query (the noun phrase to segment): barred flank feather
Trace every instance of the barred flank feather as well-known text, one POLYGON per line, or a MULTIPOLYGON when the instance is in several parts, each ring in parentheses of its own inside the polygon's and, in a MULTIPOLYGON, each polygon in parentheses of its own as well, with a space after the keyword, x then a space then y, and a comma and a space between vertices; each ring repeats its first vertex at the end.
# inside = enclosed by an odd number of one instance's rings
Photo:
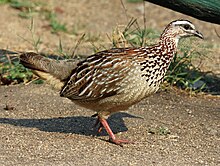
POLYGON ((104 127, 109 135, 109 140, 115 144, 130 143, 126 140, 117 140, 105 119, 112 113, 124 110, 157 91, 163 79, 172 59, 176 52, 179 39, 183 37, 196 36, 200 38, 203 38, 202 34, 197 31, 192 23, 186 20, 177 20, 170 23, 165 29, 161 35, 159 43, 149 47, 131 48, 115 48, 97 53, 88 57, 83 61, 76 64, 76 62, 58 61, 43 57, 34 53, 21 54, 21 63, 25 66, 33 70, 41 77, 50 81, 51 84, 56 84, 60 90, 60 96, 69 98, 77 104, 97 112, 98 120, 101 123, 98 132, 104 127))

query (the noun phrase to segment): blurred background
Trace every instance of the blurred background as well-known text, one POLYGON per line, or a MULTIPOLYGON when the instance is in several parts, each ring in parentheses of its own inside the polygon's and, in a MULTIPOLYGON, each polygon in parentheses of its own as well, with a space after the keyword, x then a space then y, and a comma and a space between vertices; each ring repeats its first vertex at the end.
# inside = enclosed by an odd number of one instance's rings
POLYGON ((219 165, 220 115, 220 104, 219 100, 220 92, 220 26, 204 22, 162 7, 138 0, 0 0, 0 111, 0 165, 111 165, 168 165, 219 165), (190 20, 204 36, 204 41, 194 37, 182 40, 178 47, 178 51, 168 71, 160 92, 148 98, 130 109, 128 113, 115 114, 110 121, 110 125, 117 136, 134 140, 136 144, 128 145, 123 148, 111 145, 102 140, 107 140, 106 136, 91 137, 95 131, 90 128, 95 123, 95 119, 90 117, 93 113, 85 109, 79 108, 67 99, 59 97, 58 93, 50 87, 45 85, 35 85, 42 83, 33 73, 20 64, 17 52, 28 52, 32 51, 56 58, 82 58, 95 52, 114 47, 124 47, 133 46, 138 47, 152 44, 158 41, 160 35, 168 23, 179 18, 190 20), (142 118, 133 118, 133 115, 142 118))
MULTIPOLYGON (((152 44, 156 42, 166 25, 172 21, 178 19, 187 19, 191 21, 196 25, 197 29, 203 33, 205 40, 199 40, 194 38, 183 40, 179 52, 190 56, 192 52, 196 54, 194 59, 189 59, 203 72, 209 72, 217 76, 220 74, 220 26, 215 24, 208 23, 150 3, 137 0, 95 0, 91 1, 87 0, 65 0, 61 1, 57 0, 50 0, 46 1, 42 0, 0 0, 0 8, 1 12, 0 17, 0 41, 1 49, 19 52, 23 52, 32 51, 42 53, 48 55, 54 54, 64 56, 68 55, 79 56, 90 55, 96 52, 114 47, 143 46, 152 44)), ((193 80, 201 77, 196 76, 193 80)))

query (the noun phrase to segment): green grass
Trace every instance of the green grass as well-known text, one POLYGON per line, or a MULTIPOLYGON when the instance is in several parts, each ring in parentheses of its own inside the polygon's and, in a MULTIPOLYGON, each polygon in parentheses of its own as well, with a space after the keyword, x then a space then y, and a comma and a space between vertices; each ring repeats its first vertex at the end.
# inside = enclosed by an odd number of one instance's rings
POLYGON ((185 45, 180 45, 179 51, 178 52, 174 57, 173 61, 172 61, 168 71, 165 78, 165 81, 169 83, 170 85, 180 87, 178 88, 184 89, 190 92, 199 92, 203 91, 206 87, 206 84, 204 80, 204 75, 201 71, 199 67, 195 66, 192 62, 195 57, 201 56, 200 53, 194 50, 193 50, 193 49, 190 43, 190 42, 185 45))
POLYGON ((32 80, 33 76, 32 72, 26 68, 17 61, 18 62, 11 62, 7 61, 3 63, 0 63, 0 73, 1 79, 2 84, 16 84, 24 82, 28 82, 28 81, 32 80))
POLYGON ((56 13, 52 12, 48 12, 46 17, 49 22, 50 28, 51 26, 51 31, 52 33, 56 33, 61 31, 63 32, 67 32, 67 28, 65 24, 60 23, 60 22, 57 18, 57 17, 56 13))
POLYGON ((165 136, 171 134, 170 130, 166 127, 164 126, 159 126, 161 127, 152 128, 148 129, 148 133, 153 134, 160 135, 164 135, 165 136))
MULTIPOLYGON (((205 79, 204 74, 202 74, 199 68, 193 64, 193 59, 201 56, 200 52, 196 51, 192 43, 194 39, 183 39, 183 42, 180 42, 177 53, 174 57, 173 61, 172 61, 167 73, 165 77, 165 85, 172 86, 176 86, 182 89, 189 91, 190 93, 195 92, 200 92, 206 89, 205 79)), ((113 32, 116 33, 112 36, 118 36, 113 38, 112 43, 113 47, 123 47, 128 46, 139 47, 143 46, 150 45, 157 43, 161 33, 154 29, 150 28, 144 29, 140 28, 139 24, 138 24, 136 19, 131 19, 131 20, 123 31, 117 30, 113 32)), ((205 46, 205 43, 202 47, 212 47, 209 45, 205 46)))
POLYGON ((30 32, 31 36, 31 40, 28 40, 23 37, 24 36, 17 35, 24 40, 26 42, 32 46, 37 53, 38 53, 39 47, 41 43, 42 45, 41 37, 35 34, 34 23, 33 17, 31 20, 30 27, 28 27, 28 31, 30 32))
MULTIPOLYGON (((187 43, 182 42, 179 46, 179 52, 175 55, 173 60, 166 75, 165 80, 166 85, 175 86, 190 91, 198 92, 203 90, 206 88, 204 76, 201 73, 199 68, 193 65, 192 61, 194 57, 198 56, 200 53, 195 51, 191 43, 191 40, 187 40, 187 43)), ((0 0, 0 4, 9 4, 11 7, 20 11, 19 16, 23 18, 31 18, 31 25, 29 29, 32 35, 32 41, 28 41, 35 49, 38 53, 38 48, 42 41, 40 37, 35 35, 34 28, 34 21, 33 17, 37 14, 47 20, 51 31, 51 33, 55 33, 62 32, 69 33, 76 36, 79 36, 80 27, 76 26, 69 30, 64 22, 62 24, 58 18, 58 14, 56 11, 50 10, 49 11, 45 4, 31 1, 23 0, 0 0)), ((112 47, 139 47, 149 45, 156 43, 159 37, 161 32, 158 31, 149 27, 147 28, 143 28, 138 24, 137 20, 132 18, 128 23, 123 30, 117 27, 114 30, 112 34, 108 36, 112 44, 112 47)), ((62 44, 61 39, 59 43, 58 53, 64 57, 68 58, 72 58, 78 55, 75 55, 76 50, 82 42, 90 42, 92 45, 94 53, 100 51, 104 49, 108 49, 100 40, 100 36, 95 36, 91 34, 84 34, 78 41, 73 49, 72 53, 69 53, 64 50, 62 44)), ((5 63, 0 65, 1 75, 10 80, 14 80, 19 83, 31 79, 30 73, 17 64, 11 63, 5 63)), ((204 48, 210 48, 213 46, 209 44, 201 46, 204 48)), ((131 2, 140 2, 139 0, 135 0, 131 2)))
POLYGON ((38 78, 33 75, 32 71, 26 68, 21 64, 20 65, 18 57, 13 57, 13 61, 9 56, 7 60, 5 57, 2 57, 0 60, 0 85, 6 85, 24 83, 32 82, 35 84, 42 84, 44 81, 38 78))
POLYGON ((35 15, 42 9, 43 3, 38 2, 34 2, 26 0, 0 0, 0 4, 9 4, 11 7, 20 11, 18 15, 23 18, 24 18, 28 19, 33 17, 35 15))
POLYGON ((48 7, 46 3, 29 1, 30 0, 0 0, 0 5, 7 4, 8 4, 13 8, 19 10, 19 12, 18 16, 25 19, 33 19, 33 17, 38 15, 43 16, 40 18, 45 18, 48 22, 48 27, 52 28, 51 29, 51 33, 66 32, 70 33, 67 29, 66 25, 65 24, 60 22, 60 21, 57 17, 57 13, 53 10, 48 7))
POLYGON ((0 0, 0 5, 9 3, 9 0, 0 0))
MULTIPOLYGON (((182 89, 192 92, 199 92, 205 89, 206 85, 204 80, 204 76, 201 73, 199 68, 193 65, 192 61, 194 57, 200 56, 200 53, 196 51, 193 47, 191 39, 184 39, 188 41, 180 43, 178 52, 175 56, 170 66, 165 78, 165 84, 169 86, 176 86, 182 89)), ((113 32, 112 37, 109 37, 112 43, 112 47, 125 47, 130 46, 137 47, 149 45, 157 42, 160 34, 158 31, 151 28, 144 29, 140 28, 140 27, 135 19, 132 19, 125 28, 124 30, 119 30, 117 27, 113 32)), ((24 69, 18 64, 5 64, 5 66, 1 66, 1 74, 6 76, 7 79, 11 80, 15 80, 19 83, 31 79, 30 72, 24 69)), ((58 54, 59 54, 66 58, 71 58, 75 57, 75 51, 82 41, 90 42, 93 44, 94 52, 103 50, 95 46, 94 42, 99 42, 98 39, 91 39, 90 40, 91 36, 81 35, 81 37, 73 49, 73 53, 67 53, 63 48, 61 39, 58 50, 58 54)), ((35 37, 33 27, 33 21, 29 29, 32 33, 32 40, 31 44, 37 49, 41 41, 39 37, 35 37)), ((61 30, 67 30, 62 26, 58 26, 56 22, 54 24, 54 32, 61 30)), ((56 16, 54 15, 50 15, 51 20, 56 20, 56 16)), ((211 47, 210 45, 206 47, 211 47)), ((107 47, 103 49, 108 49, 107 47)))

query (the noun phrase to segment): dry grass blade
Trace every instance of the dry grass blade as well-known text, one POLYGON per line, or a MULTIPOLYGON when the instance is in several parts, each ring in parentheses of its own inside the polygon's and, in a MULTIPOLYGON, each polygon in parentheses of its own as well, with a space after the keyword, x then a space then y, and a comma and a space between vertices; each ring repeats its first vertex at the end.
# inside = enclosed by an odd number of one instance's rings
MULTIPOLYGON (((125 28, 123 32, 123 34, 127 33, 130 29, 131 31, 131 27, 135 24, 137 24, 137 19, 135 19, 132 17, 125 28)), ((135 31, 134 29, 133 31, 135 31)))
POLYGON ((76 44, 71 55, 71 58, 74 58, 76 50, 83 40, 85 36, 85 32, 79 39, 76 44))
POLYGON ((218 37, 219 39, 220 37, 220 35, 217 31, 215 27, 215 32, 218 37))
POLYGON ((112 34, 112 38, 111 36, 110 38, 108 34, 107 36, 111 42, 113 46, 114 47, 118 48, 123 47, 128 47, 127 43, 128 45, 128 43, 123 33, 120 29, 119 27, 116 27, 112 34))
POLYGON ((129 18, 127 14, 127 10, 125 6, 123 1, 121 0, 120 1, 125 14, 127 21, 128 19, 129 18))

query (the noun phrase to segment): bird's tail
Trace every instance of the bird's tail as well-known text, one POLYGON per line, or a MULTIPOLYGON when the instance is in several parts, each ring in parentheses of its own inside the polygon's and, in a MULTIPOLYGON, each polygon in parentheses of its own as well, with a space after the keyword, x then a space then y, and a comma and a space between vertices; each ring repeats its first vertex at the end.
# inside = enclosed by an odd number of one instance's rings
POLYGON ((25 67, 30 69, 37 75, 41 78, 47 80, 48 83, 52 85, 57 89, 61 89, 65 82, 70 76, 72 72, 72 71, 77 65, 78 61, 76 60, 59 60, 51 59, 35 53, 31 52, 29 53, 24 53, 20 55, 20 63, 24 65, 25 67))

